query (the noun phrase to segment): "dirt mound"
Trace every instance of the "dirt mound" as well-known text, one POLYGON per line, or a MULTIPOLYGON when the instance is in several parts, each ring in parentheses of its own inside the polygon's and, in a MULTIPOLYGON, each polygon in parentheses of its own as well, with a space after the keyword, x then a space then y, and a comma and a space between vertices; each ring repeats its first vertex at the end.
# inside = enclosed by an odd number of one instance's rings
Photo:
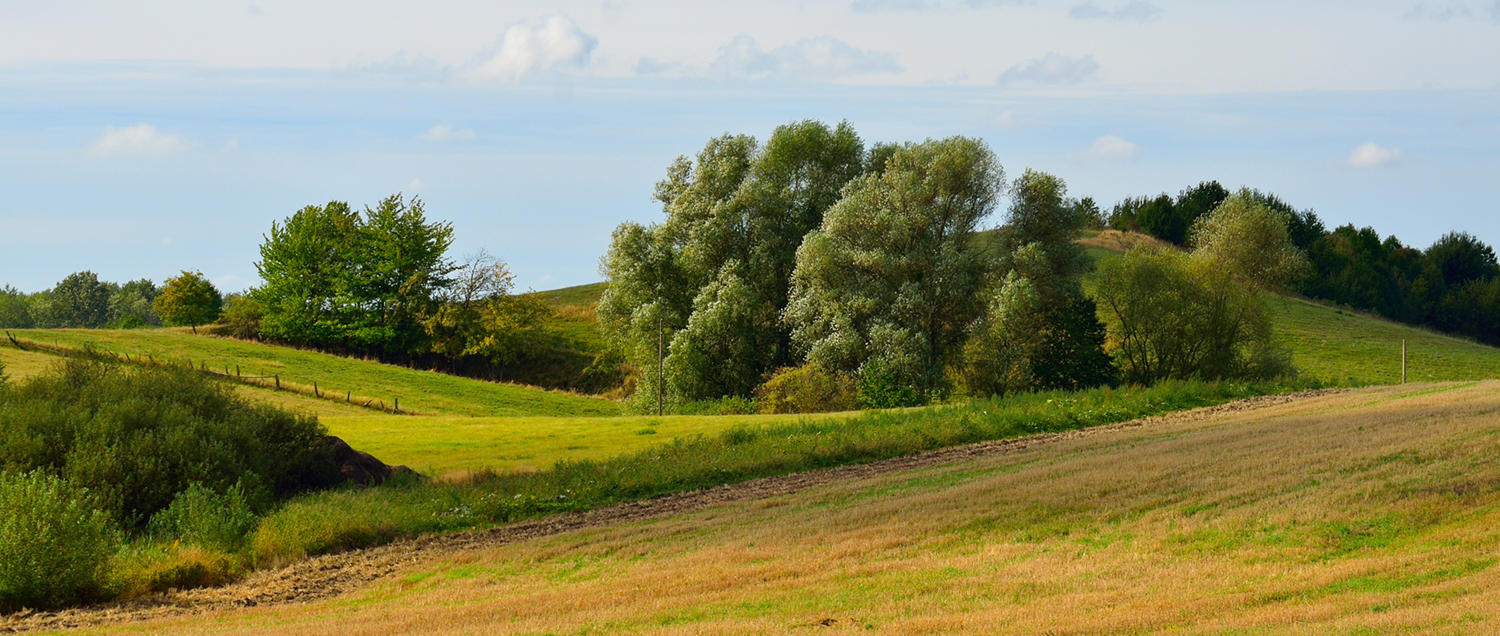
POLYGON ((324 437, 324 445, 330 450, 344 480, 364 485, 378 485, 397 475, 416 475, 415 471, 403 465, 393 466, 387 465, 368 453, 356 450, 340 438, 333 436, 324 437))
POLYGON ((405 540, 375 548, 311 558, 278 570, 258 572, 238 583, 220 588, 190 590, 96 607, 49 613, 26 613, 0 617, 0 633, 101 626, 169 616, 191 615, 239 607, 307 602, 339 596, 418 562, 583 529, 607 526, 684 513, 719 504, 781 496, 840 481, 861 479, 946 463, 1014 452, 1042 445, 1125 429, 1210 418, 1221 414, 1265 408, 1345 390, 1322 390, 1262 397, 1081 430, 980 443, 868 463, 750 481, 576 513, 562 514, 492 529, 405 540))

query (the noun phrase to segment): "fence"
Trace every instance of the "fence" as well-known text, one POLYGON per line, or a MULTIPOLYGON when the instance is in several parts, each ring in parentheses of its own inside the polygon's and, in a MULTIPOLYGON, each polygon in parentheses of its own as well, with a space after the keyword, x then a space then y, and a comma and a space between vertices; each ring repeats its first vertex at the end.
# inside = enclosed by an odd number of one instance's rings
MULTIPOLYGON (((63 346, 55 341, 50 345, 32 340, 17 338, 7 330, 5 334, 11 345, 23 351, 40 351, 62 356, 101 355, 129 364, 146 367, 183 367, 220 378, 244 384, 303 395, 337 402, 337 392, 321 389, 316 381, 309 385, 284 382, 279 374, 266 374, 262 368, 260 375, 243 375, 240 365, 234 365, 232 374, 227 364, 221 373, 217 368, 210 368, 206 360, 196 364, 190 360, 175 362, 167 357, 159 361, 151 354, 136 354, 133 359, 130 354, 89 347, 80 348, 63 346)), ((417 415, 413 412, 401 410, 398 398, 394 398, 389 408, 383 398, 373 398, 366 395, 354 396, 352 390, 346 390, 343 402, 351 405, 397 415, 417 415)))

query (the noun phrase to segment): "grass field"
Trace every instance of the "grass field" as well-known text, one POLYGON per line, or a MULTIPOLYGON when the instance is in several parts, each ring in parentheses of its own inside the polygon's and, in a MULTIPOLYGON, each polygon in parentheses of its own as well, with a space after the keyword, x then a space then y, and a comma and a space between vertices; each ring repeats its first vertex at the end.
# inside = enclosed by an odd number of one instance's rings
POLYGON ((13 330, 17 338, 72 347, 92 346, 133 357, 150 356, 159 361, 203 363, 216 370, 240 368, 245 375, 280 375, 282 383, 309 387, 316 382, 322 391, 378 399, 392 405, 398 398, 404 410, 424 415, 499 416, 551 416, 582 417, 615 415, 622 412, 620 405, 606 400, 515 385, 493 383, 309 351, 217 337, 199 336, 180 330, 151 329, 135 330, 69 330, 13 330))
POLYGON ((369 415, 321 417, 332 433, 391 464, 403 464, 425 474, 438 475, 489 468, 502 471, 546 468, 561 460, 600 460, 649 448, 677 438, 717 434, 736 427, 792 424, 812 416, 820 419, 857 417, 859 413, 817 415, 641 416, 594 418, 525 417, 490 418, 444 417, 400 417, 369 415))
POLYGON ((1500 439, 1500 382, 1372 388, 1206 419, 1103 432, 988 457, 828 485, 759 501, 724 504, 685 514, 457 553, 408 566, 358 592, 310 604, 234 610, 135 624, 113 631, 234 634, 541 634, 628 633, 673 634, 815 633, 1248 634, 1500 633, 1500 464, 1493 450, 1500 439))

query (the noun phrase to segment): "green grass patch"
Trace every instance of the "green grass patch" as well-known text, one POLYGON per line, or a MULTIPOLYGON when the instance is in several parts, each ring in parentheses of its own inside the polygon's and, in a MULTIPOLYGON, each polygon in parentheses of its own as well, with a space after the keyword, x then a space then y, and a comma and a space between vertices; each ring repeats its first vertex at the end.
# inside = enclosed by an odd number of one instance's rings
POLYGON ((404 464, 431 476, 455 471, 489 469, 508 471, 547 468, 562 460, 601 460, 651 447, 675 438, 717 434, 736 427, 756 427, 793 424, 811 417, 834 419, 860 417, 858 412, 825 415, 643 416, 595 418, 522 417, 518 418, 450 417, 394 417, 383 415, 320 417, 331 433, 390 464, 404 464))
MULTIPOLYGON (((1286 390, 1288 386, 1233 383, 1171 382, 1148 388, 1100 389, 1074 393, 1038 393, 927 408, 866 412, 855 417, 806 418, 794 423, 740 423, 716 434, 677 438, 670 443, 604 459, 565 459, 542 471, 487 475, 464 484, 416 482, 308 495, 293 501, 266 518, 251 543, 258 563, 272 563, 352 547, 366 546, 416 534, 477 528, 563 511, 573 511, 763 477, 881 459, 974 442, 1077 429, 1286 390)), ((641 422, 618 427, 622 439, 631 438, 641 422)), ((654 418, 664 427, 668 418, 654 418)))
POLYGON ((555 416, 578 417, 618 415, 624 411, 622 405, 606 400, 510 384, 494 383, 305 350, 163 329, 111 330, 67 329, 59 330, 17 330, 12 332, 20 339, 77 348, 90 345, 106 351, 154 360, 206 366, 219 371, 239 369, 244 375, 279 375, 282 382, 309 387, 315 383, 325 393, 383 399, 389 406, 399 399, 403 409, 421 414, 479 416, 555 416))

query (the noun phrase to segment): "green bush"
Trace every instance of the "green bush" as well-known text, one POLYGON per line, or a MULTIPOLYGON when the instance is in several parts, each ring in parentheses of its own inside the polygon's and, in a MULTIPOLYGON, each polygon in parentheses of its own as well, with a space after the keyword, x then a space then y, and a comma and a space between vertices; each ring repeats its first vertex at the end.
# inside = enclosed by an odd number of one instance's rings
POLYGON ((195 481, 187 489, 176 496, 169 507, 153 516, 150 523, 151 535, 158 538, 175 538, 186 544, 230 552, 237 550, 248 533, 254 529, 258 520, 250 507, 241 484, 237 483, 221 494, 195 481))
POLYGON ((756 391, 756 401, 761 413, 815 413, 854 410, 857 406, 857 386, 853 379, 841 373, 826 371, 811 365, 801 367, 780 369, 756 391))
POLYGON ((0 392, 0 469, 22 472, 41 469, 88 489, 100 508, 126 527, 140 528, 195 481, 221 493, 239 482, 253 507, 266 507, 275 499, 338 482, 339 474, 322 440, 326 432, 313 416, 294 415, 273 407, 252 403, 234 393, 230 386, 188 370, 126 368, 97 359, 73 358, 49 372, 0 392))
POLYGON ((86 491, 74 488, 56 477, 36 471, 26 473, 0 472, 0 612, 23 608, 44 609, 101 597, 110 557, 116 547, 116 537, 105 514, 94 508, 86 491))
POLYGON ((896 373, 877 359, 873 359, 864 365, 859 376, 857 402, 861 408, 879 409, 918 406, 928 401, 919 388, 900 379, 896 373))

